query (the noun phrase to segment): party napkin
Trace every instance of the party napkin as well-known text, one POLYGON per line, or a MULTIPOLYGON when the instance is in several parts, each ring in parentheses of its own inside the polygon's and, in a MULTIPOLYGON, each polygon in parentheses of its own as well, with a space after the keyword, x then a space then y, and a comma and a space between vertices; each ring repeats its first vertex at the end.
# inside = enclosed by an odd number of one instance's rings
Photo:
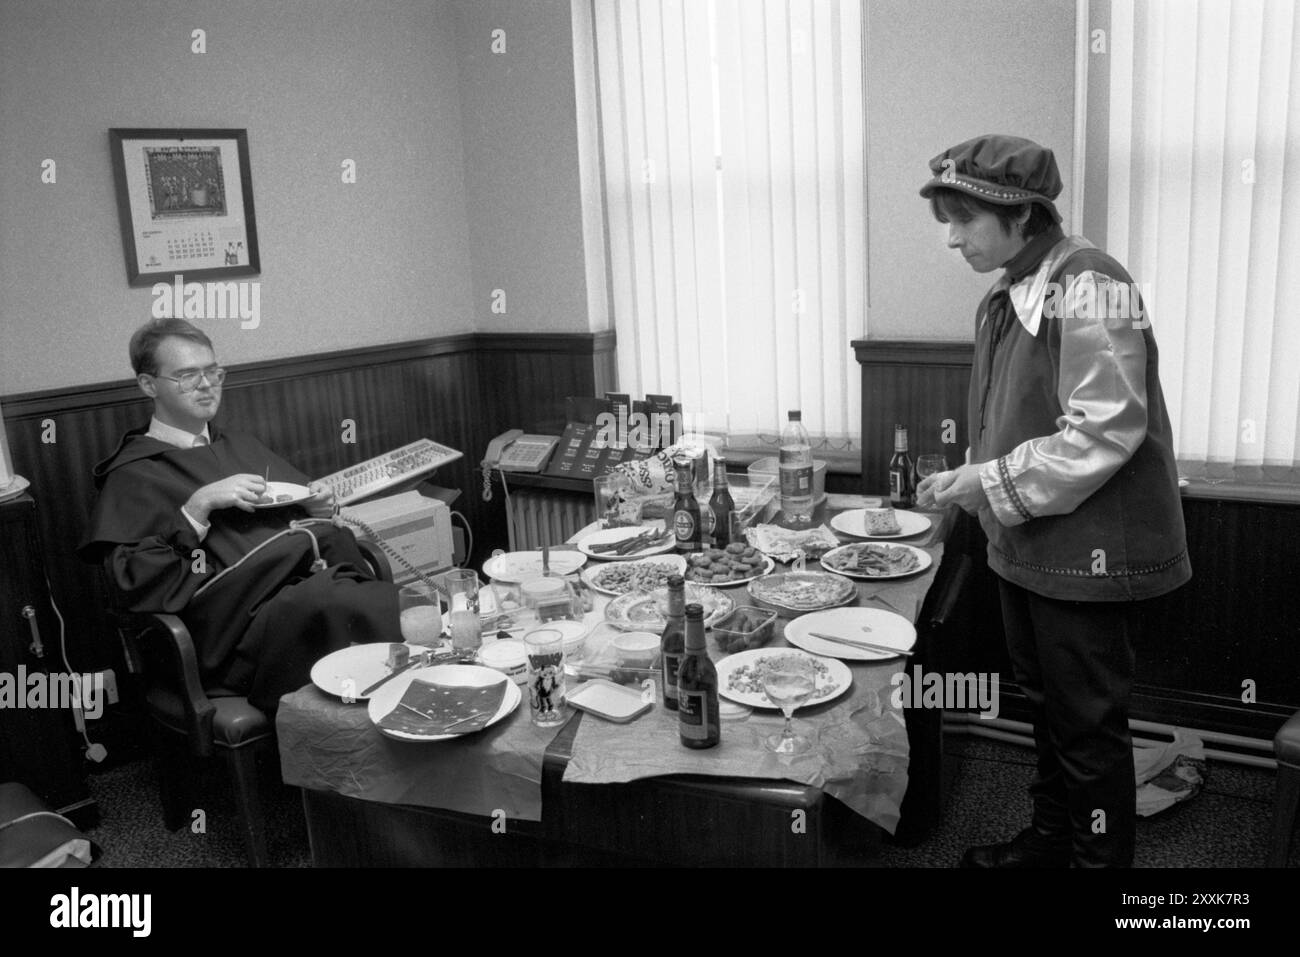
POLYGON ((451 685, 418 679, 411 681, 399 704, 378 722, 380 727, 390 730, 421 735, 472 733, 485 727, 500 708, 505 696, 506 679, 484 686, 451 685))

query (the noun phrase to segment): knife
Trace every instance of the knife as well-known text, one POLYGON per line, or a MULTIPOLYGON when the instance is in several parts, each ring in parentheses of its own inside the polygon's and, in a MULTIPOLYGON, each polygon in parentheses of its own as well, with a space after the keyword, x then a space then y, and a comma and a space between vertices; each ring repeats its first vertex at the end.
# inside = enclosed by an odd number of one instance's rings
POLYGON ((414 667, 433 664, 454 659, 464 660, 466 656, 464 652, 454 652, 435 654, 431 651, 423 651, 415 655, 404 665, 392 671, 361 692, 358 697, 365 697, 398 675, 414 667))
POLYGON ((821 633, 809 632, 810 636, 816 638, 860 649, 896 655, 911 656, 914 652, 887 646, 853 640, 821 633))

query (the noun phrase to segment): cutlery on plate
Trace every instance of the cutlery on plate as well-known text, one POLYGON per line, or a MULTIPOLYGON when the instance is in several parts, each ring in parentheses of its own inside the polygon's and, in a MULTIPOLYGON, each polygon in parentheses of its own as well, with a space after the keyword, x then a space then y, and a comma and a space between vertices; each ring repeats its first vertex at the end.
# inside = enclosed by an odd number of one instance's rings
POLYGON ((431 652, 425 651, 413 654, 406 664, 394 669, 373 684, 362 691, 360 697, 368 696, 377 689, 398 675, 414 667, 430 663, 435 660, 440 660, 443 656, 433 656, 431 652))
POLYGON ((893 647, 845 638, 822 633, 809 632, 810 636, 816 638, 864 650, 896 655, 909 656, 914 653, 910 650, 905 650, 893 647))
POLYGON ((636 535, 613 542, 603 543, 599 543, 594 545, 588 546, 588 550, 594 553, 618 552, 622 549, 635 543, 645 540, 652 534, 652 530, 646 530, 636 535))

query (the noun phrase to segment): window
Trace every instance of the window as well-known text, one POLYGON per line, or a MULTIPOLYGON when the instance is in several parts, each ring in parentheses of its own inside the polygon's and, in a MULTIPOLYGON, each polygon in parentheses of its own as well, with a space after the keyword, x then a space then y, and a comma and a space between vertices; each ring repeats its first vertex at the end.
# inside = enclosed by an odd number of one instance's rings
POLYGON ((682 401, 688 427, 773 439, 790 409, 801 408, 811 431, 827 436, 831 448, 848 448, 860 432, 859 374, 849 342, 863 335, 866 274, 861 3, 846 0, 573 0, 579 120, 587 138, 582 148, 589 288, 602 289, 617 333, 620 391, 670 393, 682 401))
POLYGON ((1109 140, 1106 159, 1107 250, 1130 270, 1148 300, 1161 353, 1161 374, 1175 432, 1175 449, 1186 473, 1251 481, 1296 481, 1300 379, 1294 364, 1300 351, 1300 147, 1300 18, 1291 0, 1203 0, 1180 3, 1115 1, 1110 5, 1109 104, 1109 140))

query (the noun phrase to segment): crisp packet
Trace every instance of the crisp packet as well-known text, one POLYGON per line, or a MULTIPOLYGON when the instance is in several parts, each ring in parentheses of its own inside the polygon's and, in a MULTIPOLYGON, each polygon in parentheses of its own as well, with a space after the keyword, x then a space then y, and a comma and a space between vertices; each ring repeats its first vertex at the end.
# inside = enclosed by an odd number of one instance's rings
POLYGON ((831 548, 837 547, 840 543, 832 531, 824 525, 811 529, 795 530, 768 524, 762 524, 747 529, 745 534, 749 544, 777 561, 790 562, 799 557, 818 558, 831 548))

